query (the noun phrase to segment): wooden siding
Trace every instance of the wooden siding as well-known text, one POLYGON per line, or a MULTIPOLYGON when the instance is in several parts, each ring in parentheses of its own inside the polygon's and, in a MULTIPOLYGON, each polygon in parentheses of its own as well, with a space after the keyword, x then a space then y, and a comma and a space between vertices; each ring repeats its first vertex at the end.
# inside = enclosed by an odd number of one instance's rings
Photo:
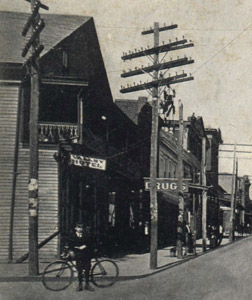
POLYGON ((0 142, 1 140, 0 149, 0 246, 0 260, 8 261, 9 233, 10 225, 11 205, 12 187, 13 177, 14 153, 15 147, 16 129, 19 88, 18 86, 8 86, 0 85, 0 142))
MULTIPOLYGON (((39 222, 38 228, 39 243, 41 242, 58 230, 58 169, 57 164, 53 157, 56 150, 40 150, 39 153, 39 222)), ((13 251, 14 259, 17 259, 27 252, 28 252, 28 224, 29 220, 28 211, 28 189, 29 163, 29 149, 24 149, 20 148, 19 154, 18 171, 15 206, 14 224, 13 251)), ((43 261, 55 258, 57 254, 58 241, 58 237, 55 238, 39 250, 39 259, 43 261)))
MULTIPOLYGON (((0 186, 0 261, 8 261, 11 210, 12 188, 13 180, 15 145, 17 121, 17 117, 19 90, 19 86, 9 85, 0 85, 0 186)), ((39 243, 58 230, 58 172, 57 164, 52 156, 56 150, 40 150, 39 155, 39 243)), ((28 192, 27 188, 28 184, 29 164, 29 149, 24 149, 20 143, 19 147, 17 177, 14 212, 13 245, 13 260, 17 259, 28 251, 28 192)), ((52 259, 57 255, 58 237, 56 237, 39 251, 39 258, 42 260, 52 259)))

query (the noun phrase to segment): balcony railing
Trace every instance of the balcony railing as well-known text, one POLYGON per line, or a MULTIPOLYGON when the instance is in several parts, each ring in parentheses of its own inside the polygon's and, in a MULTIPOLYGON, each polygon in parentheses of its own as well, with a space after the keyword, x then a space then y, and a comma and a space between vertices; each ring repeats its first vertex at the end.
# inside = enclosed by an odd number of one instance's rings
POLYGON ((67 123, 46 123, 40 122, 38 128, 39 138, 39 142, 45 143, 56 144, 63 140, 72 140, 72 142, 77 142, 78 140, 78 126, 77 124, 67 123))

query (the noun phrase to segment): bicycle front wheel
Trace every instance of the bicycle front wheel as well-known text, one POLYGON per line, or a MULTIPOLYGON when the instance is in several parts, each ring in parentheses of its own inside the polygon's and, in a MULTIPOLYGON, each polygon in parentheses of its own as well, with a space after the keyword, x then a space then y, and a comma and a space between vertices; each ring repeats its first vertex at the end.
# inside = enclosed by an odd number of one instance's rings
POLYGON ((49 290, 54 291, 60 291, 65 289, 72 283, 73 279, 73 272, 72 268, 67 262, 63 261, 55 261, 47 266, 44 271, 42 275, 42 282, 45 287, 49 290))
POLYGON ((105 259, 95 263, 91 271, 91 279, 94 284, 98 287, 105 287, 112 286, 116 281, 118 277, 119 273, 119 271, 118 267, 115 262, 112 261, 107 259, 105 259))

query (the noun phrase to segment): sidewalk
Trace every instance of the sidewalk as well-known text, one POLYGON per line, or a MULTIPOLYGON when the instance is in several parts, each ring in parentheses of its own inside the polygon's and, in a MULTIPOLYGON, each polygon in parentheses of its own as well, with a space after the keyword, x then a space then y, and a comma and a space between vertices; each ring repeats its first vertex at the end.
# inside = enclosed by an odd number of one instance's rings
MULTIPOLYGON (((170 257, 170 250, 172 246, 158 250, 158 265, 156 270, 150 270, 150 253, 140 254, 131 254, 127 255, 122 258, 113 259, 117 264, 119 268, 119 280, 128 280, 146 277, 152 274, 158 273, 168 269, 176 266, 187 261, 198 257, 203 254, 202 249, 202 240, 197 240, 197 255, 191 255, 185 256, 181 259, 174 257, 170 257)), ((27 261, 23 263, 0 263, 0 282, 4 282, 31 281, 40 281, 42 276, 29 276, 29 266, 27 261)), ((221 248, 230 243, 226 236, 222 241, 221 246, 213 250, 207 248, 206 253, 210 251, 215 251, 221 248)), ((39 268, 41 274, 48 263, 40 263, 39 268)), ((237 236, 235 242, 245 238, 248 236, 237 236)))
MULTIPOLYGON (((170 250, 173 246, 168 247, 158 250, 158 256, 157 254, 158 260, 157 269, 153 270, 150 269, 150 253, 140 254, 131 254, 124 257, 120 259, 115 260, 119 267, 120 273, 120 278, 125 280, 128 279, 133 279, 146 277, 152 274, 158 273, 168 269, 176 266, 187 261, 195 258, 203 254, 202 247, 202 239, 198 239, 196 245, 196 251, 197 255, 190 254, 180 259, 176 257, 170 257, 170 250)), ((224 238, 222 241, 221 246, 215 249, 213 251, 218 249, 230 243, 228 238, 224 238)), ((213 250, 207 247, 206 253, 213 250)))

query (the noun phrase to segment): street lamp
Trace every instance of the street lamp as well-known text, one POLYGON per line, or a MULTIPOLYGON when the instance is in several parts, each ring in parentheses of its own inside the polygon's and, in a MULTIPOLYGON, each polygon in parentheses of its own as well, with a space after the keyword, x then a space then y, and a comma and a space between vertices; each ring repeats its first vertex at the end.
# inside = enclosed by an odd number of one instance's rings
POLYGON ((102 114, 101 119, 105 122, 106 126, 106 154, 108 151, 108 138, 109 140, 108 125, 107 118, 104 114, 103 116, 102 114))

